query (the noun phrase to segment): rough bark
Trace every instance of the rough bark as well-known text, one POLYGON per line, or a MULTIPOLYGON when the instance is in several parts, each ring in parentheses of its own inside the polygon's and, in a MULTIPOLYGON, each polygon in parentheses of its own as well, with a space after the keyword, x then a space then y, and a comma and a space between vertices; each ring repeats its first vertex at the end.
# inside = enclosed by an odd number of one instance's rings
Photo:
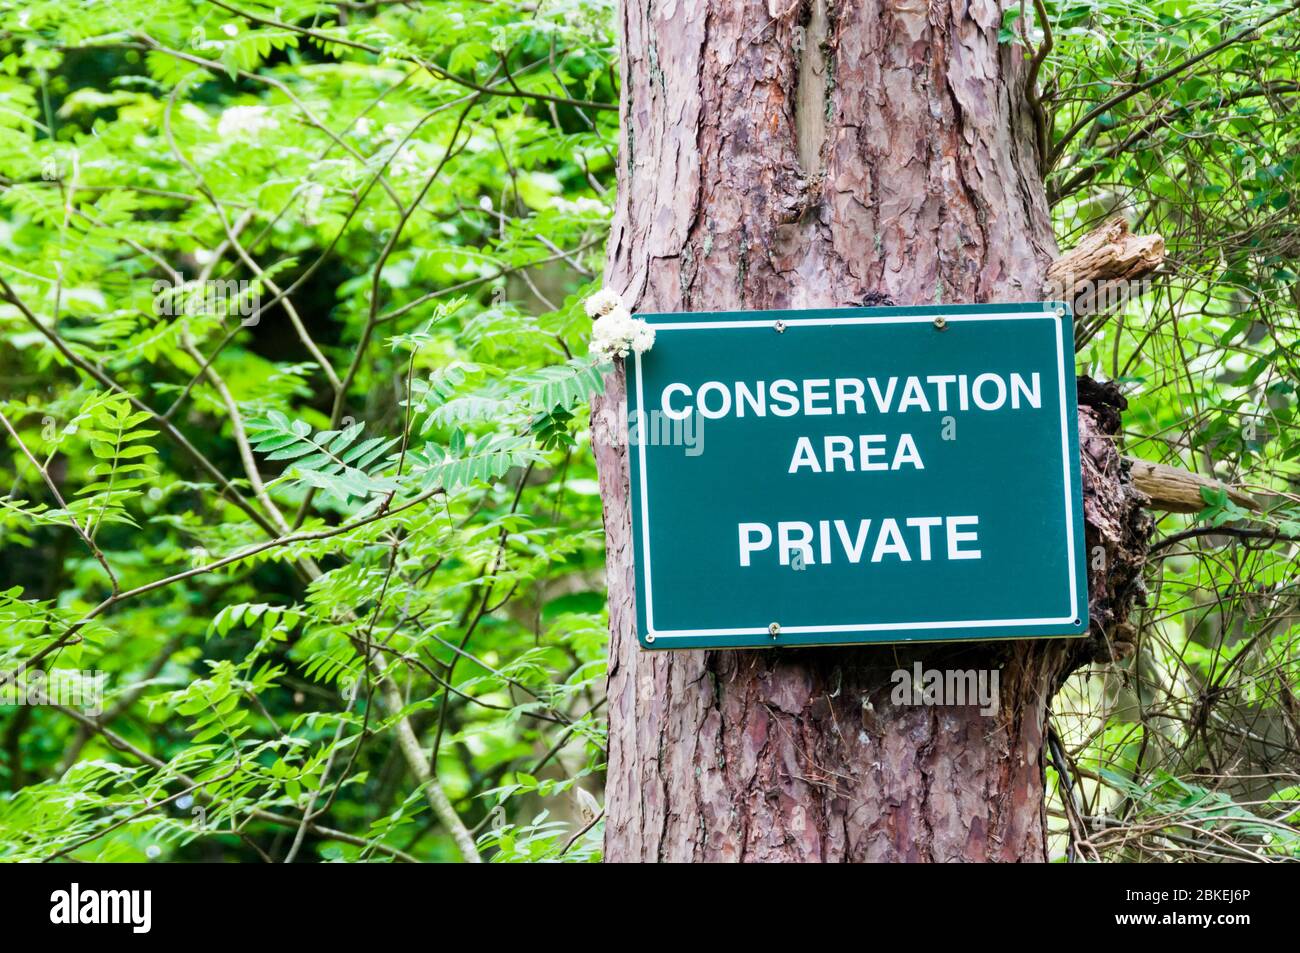
MULTIPOLYGON (((623 91, 619 202, 608 250, 606 282, 639 311, 839 306, 890 299, 899 304, 1037 299, 1055 250, 1024 92, 1021 51, 997 45, 1000 11, 993 2, 741 2, 737 0, 623 0, 623 91)), ((1113 445, 1123 399, 1099 385, 1081 389, 1081 427, 1090 566, 1092 639, 919 647, 644 653, 635 642, 634 581, 625 448, 615 429, 625 381, 619 368, 593 411, 593 436, 605 506, 611 637, 606 858, 626 860, 1044 860, 1046 852, 1043 755, 1048 701, 1070 669, 1114 642, 1136 593, 1148 522, 1113 445), (892 706, 890 673, 919 659, 929 668, 1001 668, 1001 709, 990 719, 973 708, 892 706)))

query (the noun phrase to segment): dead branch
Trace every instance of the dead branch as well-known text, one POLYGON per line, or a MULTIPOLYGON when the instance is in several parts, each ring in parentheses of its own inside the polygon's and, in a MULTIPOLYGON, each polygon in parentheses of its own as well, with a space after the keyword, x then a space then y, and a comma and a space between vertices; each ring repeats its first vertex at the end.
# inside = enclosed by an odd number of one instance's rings
POLYGON ((1207 504, 1201 493, 1202 487, 1226 492, 1229 500, 1241 507, 1258 512, 1262 507, 1254 498, 1218 480, 1175 467, 1131 457, 1125 457, 1131 465, 1131 476, 1133 484, 1151 499, 1146 508, 1178 513, 1193 513, 1205 509, 1207 504))

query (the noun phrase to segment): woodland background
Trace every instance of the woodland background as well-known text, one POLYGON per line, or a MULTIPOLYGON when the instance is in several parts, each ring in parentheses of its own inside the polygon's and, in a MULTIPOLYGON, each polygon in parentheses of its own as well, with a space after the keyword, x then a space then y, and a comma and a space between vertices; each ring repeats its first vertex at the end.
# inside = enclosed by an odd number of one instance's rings
MULTIPOLYGON (((104 673, 104 710, 0 703, 0 860, 599 860, 603 792, 605 639, 601 506, 586 426, 588 397, 602 385, 581 302, 598 287, 617 170, 618 74, 614 5, 604 0, 261 2, 251 0, 3 0, 0 22, 0 671, 8 681, 47 671, 104 673)), ((1134 616, 1135 654, 1076 674, 1054 704, 1050 814, 1056 859, 1300 859, 1300 636, 1297 549, 1300 532, 1300 329, 1300 10, 1294 2, 1046 2, 1007 6, 1003 35, 1037 65, 1048 186, 1061 248, 1113 215, 1165 239, 1169 255, 1150 292, 1109 318, 1082 324, 1077 371, 1119 384, 1128 400, 1123 452, 1218 478, 1252 497, 1254 509, 1207 490, 1201 512, 1161 517, 1147 568, 1149 604, 1134 616)))

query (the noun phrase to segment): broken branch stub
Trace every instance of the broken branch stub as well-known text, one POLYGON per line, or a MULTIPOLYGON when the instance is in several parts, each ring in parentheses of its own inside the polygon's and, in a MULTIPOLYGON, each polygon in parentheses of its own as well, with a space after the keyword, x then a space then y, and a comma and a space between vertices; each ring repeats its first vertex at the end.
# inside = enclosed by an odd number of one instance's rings
POLYGON ((1047 268, 1044 290, 1049 299, 1069 302, 1077 316, 1109 313, 1147 289, 1139 283, 1158 269, 1165 259, 1165 244, 1161 235, 1134 235, 1123 218, 1116 217, 1090 232, 1072 249, 1062 255, 1047 268))
POLYGON ((1203 488, 1226 492, 1228 499, 1237 505, 1253 511, 1261 510, 1260 504, 1254 498, 1215 479, 1175 467, 1131 457, 1125 457, 1131 468, 1130 473, 1133 484, 1151 500, 1145 508, 1178 513, 1195 513, 1206 508, 1207 504, 1201 493, 1203 488))

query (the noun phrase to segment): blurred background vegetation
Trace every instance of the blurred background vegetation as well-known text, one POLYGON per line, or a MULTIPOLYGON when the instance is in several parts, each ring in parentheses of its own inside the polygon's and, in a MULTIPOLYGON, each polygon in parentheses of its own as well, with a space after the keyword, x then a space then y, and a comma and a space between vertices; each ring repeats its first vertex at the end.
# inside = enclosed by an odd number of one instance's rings
MULTIPOLYGON (((600 385, 581 300, 598 286, 615 184, 619 94, 614 5, 609 0, 262 2, 249 0, 0 0, 0 668, 11 692, 45 678, 57 704, 0 704, 0 860, 594 860, 600 858, 605 638, 601 509, 586 429, 587 399, 600 385), (103 673, 102 712, 68 699, 97 673, 103 673)), ((1002 37, 1039 61, 1047 184, 1062 248, 1114 214, 1166 239, 1170 259, 1148 295, 1079 335, 1078 372, 1117 382, 1127 397, 1125 452, 1214 476, 1252 495, 1256 510, 1208 493, 1203 511, 1160 520, 1133 657, 1078 673, 1053 705, 1053 856, 1064 859, 1283 859, 1300 857, 1299 436, 1296 417, 1300 150, 1300 12, 1294 2, 1010 3, 1002 37)))

